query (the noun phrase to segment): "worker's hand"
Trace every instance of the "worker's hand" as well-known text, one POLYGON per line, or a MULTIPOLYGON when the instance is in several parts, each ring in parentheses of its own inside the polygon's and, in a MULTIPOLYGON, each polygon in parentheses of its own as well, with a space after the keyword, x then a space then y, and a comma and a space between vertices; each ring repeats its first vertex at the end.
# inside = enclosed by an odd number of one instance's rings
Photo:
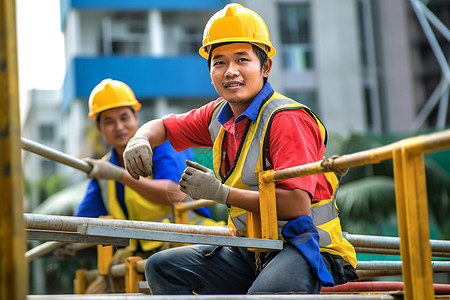
POLYGON ((147 177, 152 175, 152 160, 153 152, 151 148, 150 144, 147 138, 142 136, 135 136, 129 140, 123 155, 125 166, 126 169, 133 178, 137 180, 139 179, 139 176, 147 177))
POLYGON ((90 164, 92 167, 91 171, 87 175, 88 178, 102 179, 107 180, 114 180, 116 181, 121 179, 123 175, 124 169, 111 163, 108 161, 89 158, 84 158, 83 160, 90 164))
POLYGON ((219 181, 215 176, 213 171, 197 163, 187 160, 186 163, 188 165, 183 174, 179 183, 179 189, 194 199, 206 199, 215 201, 222 204, 226 204, 226 203, 230 188, 219 181))

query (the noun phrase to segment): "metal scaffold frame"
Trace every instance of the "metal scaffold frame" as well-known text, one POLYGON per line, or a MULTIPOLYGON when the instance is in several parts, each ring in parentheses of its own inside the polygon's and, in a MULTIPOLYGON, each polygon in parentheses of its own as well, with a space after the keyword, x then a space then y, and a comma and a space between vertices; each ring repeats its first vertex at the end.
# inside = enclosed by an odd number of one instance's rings
POLYGON ((441 70, 441 79, 440 81, 416 118, 411 126, 411 130, 417 132, 425 121, 435 106, 439 103, 439 107, 436 128, 442 130, 445 128, 447 115, 450 89, 450 67, 449 63, 450 57, 446 57, 431 27, 430 23, 439 31, 448 42, 450 42, 450 31, 428 8, 421 0, 410 0, 411 5, 415 13, 424 32, 441 70))
MULTIPOLYGON (((250 247, 258 251, 271 251, 278 247, 261 247, 260 241, 278 242, 276 215, 275 182, 285 179, 342 170, 347 168, 369 164, 375 164, 388 159, 393 159, 397 212, 400 238, 364 236, 347 234, 346 236, 356 248, 363 253, 401 254, 402 262, 360 262, 357 266, 358 274, 367 277, 403 274, 405 299, 430 299, 434 298, 433 272, 450 272, 450 262, 432 261, 431 256, 449 257, 450 241, 429 240, 428 212, 424 166, 424 154, 433 151, 450 147, 450 130, 409 138, 384 146, 317 162, 277 171, 271 170, 259 173, 261 215, 247 213, 249 224, 249 238, 240 238, 232 237, 226 228, 208 228, 197 231, 201 226, 178 224, 162 224, 150 222, 82 218, 25 214, 25 219, 28 230, 62 231, 91 236, 95 239, 108 238, 131 238, 167 240, 178 242, 226 244, 225 239, 235 239, 236 243, 227 245, 250 247), (196 233, 218 234, 222 237, 201 237, 196 233), (179 235, 176 231, 191 235, 188 239, 179 235), (218 238, 225 238, 220 241, 212 241, 218 238), (252 244, 245 244, 249 240, 252 244)), ((144 270, 145 260, 138 258, 130 258, 129 265, 117 265, 111 268, 112 275, 124 276, 128 292, 137 292, 137 282, 144 270)), ((202 201, 180 204, 175 210, 179 220, 185 220, 188 209, 209 205, 211 201, 202 201)), ((77 275, 77 290, 81 291, 88 277, 96 273, 81 271, 77 275)), ((108 271, 110 266, 98 267, 108 271)), ((112 260, 106 259, 104 263, 109 264, 112 260)))
MULTIPOLYGON (((275 182, 284 179, 323 173, 368 164, 374 164, 389 159, 393 160, 399 233, 398 244, 402 261, 388 264, 384 262, 367 264, 360 263, 358 268, 369 271, 375 269, 401 269, 404 282, 404 299, 426 300, 435 298, 432 275, 434 270, 447 272, 450 262, 432 262, 432 253, 444 253, 436 255, 447 255, 447 243, 441 244, 430 241, 426 187, 425 183, 424 154, 433 151, 450 147, 450 130, 438 133, 410 138, 385 146, 318 162, 277 171, 268 171, 259 173, 261 215, 248 213, 250 240, 258 243, 243 246, 254 248, 260 247, 259 241, 264 244, 279 244, 277 230, 276 217, 275 182)), ((117 238, 117 220, 103 220, 91 221, 70 221, 51 227, 49 222, 29 221, 35 216, 23 213, 22 200, 22 180, 19 138, 20 134, 18 97, 15 4, 13 0, 0 1, 0 86, 4 92, 0 93, 0 103, 5 112, 0 115, 0 145, 2 160, 0 176, 0 186, 6 201, 0 201, 0 232, 2 239, 0 246, 0 299, 61 299, 61 295, 27 296, 28 286, 27 260, 25 258, 25 227, 29 230, 30 236, 40 237, 60 234, 67 236, 88 236, 95 237, 90 241, 114 243, 110 238, 117 238), (53 230, 50 234, 44 231, 53 230)), ((134 221, 127 221, 123 226, 131 231, 119 239, 120 244, 140 232, 147 231, 149 235, 141 238, 155 239, 151 234, 160 235, 160 240, 166 240, 171 233, 192 235, 197 234, 209 235, 218 228, 202 229, 197 225, 195 229, 183 224, 166 224, 163 230, 134 227, 129 225, 134 221), (183 232, 173 232, 179 229, 183 232)), ((450 84, 450 73, 447 60, 440 49, 431 43, 443 71, 443 78, 414 125, 419 127, 423 122, 422 114, 427 115, 439 100, 442 108, 447 108, 448 96, 450 84)), ((249 299, 394 299, 393 295, 347 295, 269 295, 245 296, 249 299)), ((126 277, 126 289, 136 292, 134 284, 140 277, 138 273, 142 273, 143 261, 131 257, 126 260, 124 272, 119 265, 108 269, 126 277)), ((433 41, 427 19, 449 40, 450 35, 432 15, 421 1, 410 0, 417 15, 429 39, 433 41)), ((150 296, 128 294, 103 296, 95 295, 83 297, 85 299, 123 299, 146 298, 150 296)), ((194 296, 203 299, 240 299, 242 295, 225 296, 216 295, 212 296, 194 296)), ((151 299, 174 299, 174 296, 151 296, 151 299)), ((246 240, 229 236, 229 232, 215 237, 246 240)), ((86 164, 82 163, 77 168, 87 173, 86 164)), ((62 297, 76 299, 80 295, 68 295, 62 297)), ((69 159, 68 164, 78 164, 80 161, 69 159)), ((38 254, 29 253, 27 259, 31 259, 38 254)), ((55 242, 49 249, 64 244, 55 242)), ((440 116, 439 120, 445 124, 445 116, 440 116)), ((182 240, 177 238, 177 241, 195 242, 195 240, 182 240)), ((182 296, 177 299, 192 298, 193 296, 182 296)), ((265 249, 279 249, 277 245, 265 249)), ((241 241, 232 246, 242 246, 241 241)))

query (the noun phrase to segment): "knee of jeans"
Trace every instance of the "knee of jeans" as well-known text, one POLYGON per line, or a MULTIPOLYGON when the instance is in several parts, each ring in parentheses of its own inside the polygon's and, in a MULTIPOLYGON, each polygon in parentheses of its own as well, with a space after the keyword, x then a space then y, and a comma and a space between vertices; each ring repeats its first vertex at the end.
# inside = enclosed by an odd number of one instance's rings
POLYGON ((165 261, 161 259, 159 253, 155 253, 148 258, 146 263, 145 266, 145 273, 147 278, 152 277, 150 276, 154 273, 157 273, 162 269, 160 265, 165 261))

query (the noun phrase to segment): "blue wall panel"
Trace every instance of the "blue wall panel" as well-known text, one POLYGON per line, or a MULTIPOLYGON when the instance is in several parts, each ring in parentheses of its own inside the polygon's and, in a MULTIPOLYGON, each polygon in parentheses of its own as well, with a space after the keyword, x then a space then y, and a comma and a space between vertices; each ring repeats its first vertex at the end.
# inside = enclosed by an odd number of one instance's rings
POLYGON ((71 0, 71 6, 75 8, 82 9, 125 9, 129 10, 144 9, 179 10, 218 10, 230 2, 225 0, 126 0, 71 0))
MULTIPOLYGON (((90 57, 76 57, 71 66, 75 68, 75 96, 78 98, 88 98, 91 91, 100 81, 106 78, 110 78, 123 81, 129 85, 134 91, 137 98, 152 98, 161 96, 170 98, 217 97, 217 93, 211 84, 206 61, 198 55, 156 58, 139 56, 90 57)), ((69 75, 72 70, 68 70, 69 75)))

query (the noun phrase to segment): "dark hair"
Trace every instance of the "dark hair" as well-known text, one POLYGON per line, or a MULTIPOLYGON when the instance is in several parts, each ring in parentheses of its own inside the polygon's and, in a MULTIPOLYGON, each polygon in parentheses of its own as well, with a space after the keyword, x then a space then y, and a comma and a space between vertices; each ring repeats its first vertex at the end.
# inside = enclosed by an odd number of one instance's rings
MULTIPOLYGON (((96 118, 96 122, 99 122, 100 120, 100 116, 102 112, 105 112, 103 111, 99 111, 101 112, 97 113, 96 118)), ((122 107, 126 107, 130 108, 130 109, 134 115, 135 111, 134 108, 130 106, 124 106, 122 107)), ((115 107, 115 108, 119 108, 120 106, 119 107, 115 107)))
MULTIPOLYGON (((261 69, 266 61, 267 61, 268 57, 267 53, 259 47, 253 44, 251 44, 254 51, 260 61, 260 65, 261 69)), ((229 43, 219 43, 217 44, 213 44, 209 52, 210 55, 209 55, 207 63, 208 64, 208 68, 210 71, 212 57, 211 54, 215 48, 228 44, 231 44, 229 43)), ((264 84, 267 80, 267 78, 264 78, 264 84)))

